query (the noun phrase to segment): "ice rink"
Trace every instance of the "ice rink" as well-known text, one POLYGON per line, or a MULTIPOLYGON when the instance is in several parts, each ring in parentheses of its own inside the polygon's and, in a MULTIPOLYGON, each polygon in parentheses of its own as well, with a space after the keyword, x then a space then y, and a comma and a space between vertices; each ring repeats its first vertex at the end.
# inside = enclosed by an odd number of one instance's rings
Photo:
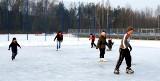
MULTIPOLYGON (((132 69, 136 72, 133 74, 126 74, 125 69, 126 68, 125 59, 123 62, 120 68, 120 75, 117 75, 113 73, 119 54, 119 48, 120 40, 118 39, 113 39, 113 42, 115 42, 114 46, 112 51, 106 51, 105 58, 106 62, 98 62, 99 54, 99 50, 94 48, 90 48, 90 41, 86 38, 80 38, 78 42, 78 38, 68 36, 64 37, 64 40, 62 44, 62 48, 58 51, 56 51, 56 42, 53 41, 54 37, 55 36, 49 36, 47 37, 47 41, 44 41, 44 36, 38 36, 32 35, 31 34, 29 42, 25 40, 26 35, 11 35, 11 38, 16 37, 19 43, 22 47, 22 49, 18 49, 18 54, 15 60, 13 62, 11 59, 11 51, 7 51, 9 45, 11 41, 8 42, 6 38, 7 38, 6 35, 0 35, 0 51, 1 49, 0 58, 0 81, 160 81, 160 64, 160 49, 160 42, 158 41, 149 41, 135 40, 131 40, 131 44, 133 49, 131 52, 132 60, 132 69)), ((97 38, 96 41, 97 43, 97 38)))

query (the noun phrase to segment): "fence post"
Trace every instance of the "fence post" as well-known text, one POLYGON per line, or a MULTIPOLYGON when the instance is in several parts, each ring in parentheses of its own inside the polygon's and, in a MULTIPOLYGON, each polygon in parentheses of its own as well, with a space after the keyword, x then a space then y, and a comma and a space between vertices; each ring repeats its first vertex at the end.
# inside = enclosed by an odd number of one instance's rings
POLYGON ((26 27, 27 39, 28 41, 28 0, 26 0, 26 27))
POLYGON ((117 33, 116 33, 119 40, 118 30, 117 28, 117 33))
POLYGON ((139 41, 141 38, 140 33, 141 35, 140 31, 139 27, 138 29, 139 41))
POLYGON ((9 42, 9 37, 10 29, 8 23, 8 0, 6 0, 6 19, 7 17, 6 24, 6 28, 8 28, 8 40, 9 42))
POLYGON ((155 34, 155 41, 156 39, 156 31, 154 32, 155 34))

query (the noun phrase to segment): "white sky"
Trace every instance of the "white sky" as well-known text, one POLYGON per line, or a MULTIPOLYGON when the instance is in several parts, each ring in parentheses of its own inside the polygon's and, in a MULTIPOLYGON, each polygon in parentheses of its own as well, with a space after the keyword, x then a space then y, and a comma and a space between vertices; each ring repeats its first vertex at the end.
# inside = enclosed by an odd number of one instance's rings
MULTIPOLYGON (((133 9, 136 10, 134 9, 140 10, 145 9, 147 7, 154 9, 154 10, 157 9, 157 6, 160 5, 160 0, 110 0, 110 5, 113 7, 117 7, 119 4, 121 7, 125 7, 127 5, 125 4, 130 4, 132 9, 133 9)), ((76 2, 80 2, 78 1, 83 2, 96 2, 94 3, 102 2, 102 0, 63 0, 64 2, 65 3, 76 2)), ((104 0, 105 4, 107 0, 104 0)), ((61 1, 62 1, 62 0, 58 0, 61 1)))

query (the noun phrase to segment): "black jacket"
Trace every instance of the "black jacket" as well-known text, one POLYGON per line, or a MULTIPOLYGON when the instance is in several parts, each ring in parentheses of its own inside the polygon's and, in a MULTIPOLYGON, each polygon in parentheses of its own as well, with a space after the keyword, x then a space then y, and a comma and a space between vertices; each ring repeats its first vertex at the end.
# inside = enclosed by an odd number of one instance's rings
POLYGON ((113 40, 108 40, 108 44, 111 48, 112 46, 112 45, 115 43, 111 41, 113 40))
POLYGON ((57 38, 58 41, 63 41, 63 35, 61 34, 60 36, 58 33, 54 39, 54 42, 57 38))
POLYGON ((15 43, 12 42, 9 46, 9 50, 11 48, 13 53, 17 53, 17 46, 21 48, 21 47, 17 42, 15 43))

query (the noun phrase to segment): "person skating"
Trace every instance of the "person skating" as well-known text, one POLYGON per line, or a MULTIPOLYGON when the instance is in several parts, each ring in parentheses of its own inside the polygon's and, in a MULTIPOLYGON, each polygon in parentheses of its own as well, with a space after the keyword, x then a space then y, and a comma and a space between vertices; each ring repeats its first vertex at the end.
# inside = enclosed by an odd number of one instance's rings
POLYGON ((58 50, 59 49, 61 48, 61 43, 63 40, 63 36, 61 31, 59 31, 54 39, 54 42, 57 38, 57 52, 58 50))
POLYGON ((108 41, 108 46, 109 50, 108 48, 107 51, 111 51, 112 49, 112 45, 113 47, 114 42, 112 42, 112 38, 111 37, 108 41))
POLYGON ((98 42, 96 48, 97 50, 99 48, 100 53, 100 57, 99 62, 104 62, 105 60, 104 59, 105 49, 107 44, 106 39, 106 33, 103 31, 101 34, 101 35, 98 40, 98 42))
POLYGON ((18 43, 15 37, 12 39, 11 45, 10 43, 8 51, 9 49, 10 51, 10 47, 12 51, 12 55, 11 59, 14 60, 17 54, 17 50, 18 52, 17 47, 17 46, 21 48, 21 47, 18 43))
POLYGON ((92 34, 90 34, 90 39, 88 40, 91 40, 91 47, 92 49, 94 45, 96 48, 96 44, 94 43, 95 39, 95 36, 92 34))
POLYGON ((124 57, 125 58, 126 64, 127 65, 126 69, 126 73, 127 73, 131 74, 135 72, 131 69, 131 57, 130 52, 132 49, 132 48, 129 42, 130 42, 130 37, 133 32, 133 28, 132 27, 128 27, 127 32, 124 36, 121 42, 121 44, 119 50, 119 54, 120 52, 119 58, 116 65, 114 72, 115 74, 119 74, 120 73, 119 70, 120 66, 123 61, 124 57))

